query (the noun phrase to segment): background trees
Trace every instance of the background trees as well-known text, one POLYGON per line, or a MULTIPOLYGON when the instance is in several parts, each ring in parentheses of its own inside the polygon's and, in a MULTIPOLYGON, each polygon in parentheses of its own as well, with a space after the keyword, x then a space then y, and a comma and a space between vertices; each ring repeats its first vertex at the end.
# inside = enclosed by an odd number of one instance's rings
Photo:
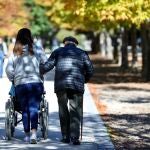
POLYGON ((22 0, 17 1, 9 0, 4 0, 6 1, 0 0, 0 35, 3 36, 12 36, 17 33, 16 32, 16 31, 23 26, 28 26, 28 14, 24 6, 24 1, 22 0))
POLYGON ((38 36, 46 36, 47 33, 49 33, 52 27, 52 25, 50 21, 49 21, 47 16, 46 15, 46 9, 39 5, 35 5, 37 4, 33 1, 35 0, 25 0, 25 5, 28 10, 30 14, 29 20, 27 21, 29 21, 29 25, 31 28, 33 35, 38 36))
MULTIPOLYGON (((35 36, 40 36, 43 38, 47 38, 52 39, 57 32, 62 28, 66 29, 73 30, 77 33, 83 33, 92 41, 91 45, 93 54, 102 51, 99 43, 100 39, 100 34, 104 29, 108 32, 110 29, 118 32, 115 34, 117 35, 119 34, 122 39, 121 58, 121 66, 124 70, 128 68, 128 51, 127 46, 130 44, 132 47, 131 51, 132 53, 132 60, 133 66, 137 59, 136 50, 137 30, 138 30, 142 39, 142 48, 143 66, 142 70, 143 76, 146 80, 150 80, 150 76, 149 51, 150 51, 149 38, 150 5, 149 0, 135 0, 137 1, 129 0, 103 0, 99 1, 95 0, 82 0, 78 1, 74 0, 70 1, 71 0, 21 0, 17 1, 7 0, 4 1, 0 0, 0 26, 1 24, 0 35, 3 36, 13 36, 20 27, 26 26, 30 27, 32 31, 35 36)), ((115 63, 118 61, 118 54, 117 49, 114 52, 115 63)))
POLYGON ((37 4, 41 5, 47 8, 47 15, 52 22, 56 25, 61 28, 67 28, 84 32, 89 34, 92 39, 92 50, 95 52, 99 52, 99 47, 95 45, 97 45, 99 36, 99 32, 104 28, 108 29, 112 28, 115 29, 119 27, 120 29, 122 28, 121 32, 122 38, 121 58, 122 58, 121 66, 124 70, 128 68, 128 52, 127 48, 129 41, 128 42, 129 37, 128 36, 130 31, 131 38, 130 42, 132 46, 132 59, 133 65, 137 58, 136 55, 136 30, 138 29, 142 30, 142 35, 143 67, 143 75, 146 80, 150 80, 150 74, 149 72, 150 68, 148 60, 150 59, 149 52, 150 51, 149 46, 149 35, 149 28, 148 30, 150 15, 150 4, 149 0, 138 0, 134 1, 130 0, 103 0, 99 1, 95 0, 83 0, 79 1, 61 0, 35 0, 37 4))

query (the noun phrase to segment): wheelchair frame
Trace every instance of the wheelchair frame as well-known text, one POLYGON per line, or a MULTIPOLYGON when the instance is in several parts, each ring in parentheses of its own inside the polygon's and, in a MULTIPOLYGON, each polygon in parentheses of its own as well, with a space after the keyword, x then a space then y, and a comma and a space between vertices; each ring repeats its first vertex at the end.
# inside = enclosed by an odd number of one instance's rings
MULTIPOLYGON (((19 112, 20 115, 21 114, 23 113, 19 110, 15 109, 15 107, 14 103, 16 99, 17 98, 10 95, 10 97, 6 103, 5 106, 5 128, 6 136, 7 140, 11 140, 14 135, 16 125, 22 121, 22 117, 19 121, 17 117, 19 112)), ((45 91, 42 95, 42 102, 41 100, 38 116, 38 123, 40 126, 42 134, 42 138, 47 139, 48 135, 48 125, 49 111, 49 107, 48 103, 45 99, 45 91)))

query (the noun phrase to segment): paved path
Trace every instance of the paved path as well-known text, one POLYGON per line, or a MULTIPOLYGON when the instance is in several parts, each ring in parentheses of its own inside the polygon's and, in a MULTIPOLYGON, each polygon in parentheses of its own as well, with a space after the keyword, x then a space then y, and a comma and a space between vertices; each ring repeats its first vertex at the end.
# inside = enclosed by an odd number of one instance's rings
POLYGON ((105 127, 102 121, 94 104, 90 93, 87 86, 85 91, 84 98, 84 109, 83 130, 83 139, 81 145, 77 146, 70 145, 68 144, 64 144, 59 142, 61 138, 60 129, 60 127, 58 115, 58 108, 56 95, 54 94, 53 87, 53 77, 54 73, 52 71, 51 73, 46 75, 44 84, 46 92, 46 98, 49 103, 49 132, 48 139, 46 140, 41 139, 41 133, 39 130, 38 133, 39 141, 37 145, 25 144, 23 141, 24 134, 23 132, 22 123, 19 123, 15 129, 15 134, 14 138, 10 141, 6 141, 5 138, 5 128, 4 124, 5 118, 5 103, 9 97, 8 92, 10 87, 10 83, 6 77, 4 75, 4 79, 0 79, 0 150, 10 149, 13 150, 19 149, 23 150, 32 149, 42 150, 51 149, 56 150, 54 149, 61 150, 71 150, 69 149, 76 150, 78 149, 83 150, 111 150, 115 149, 109 137, 105 127))

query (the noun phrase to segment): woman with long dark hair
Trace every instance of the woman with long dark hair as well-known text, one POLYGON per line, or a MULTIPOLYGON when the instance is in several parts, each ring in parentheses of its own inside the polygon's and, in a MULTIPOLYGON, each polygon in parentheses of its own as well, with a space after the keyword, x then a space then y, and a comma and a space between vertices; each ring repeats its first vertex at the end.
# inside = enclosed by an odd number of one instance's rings
POLYGON ((41 100, 41 96, 43 92, 43 83, 40 74, 39 68, 40 64, 45 62, 47 59, 46 55, 44 53, 43 49, 38 47, 38 49, 35 48, 33 43, 33 39, 31 33, 31 31, 27 28, 23 28, 18 31, 15 44, 13 51, 13 54, 9 57, 7 66, 6 67, 6 73, 10 81, 14 83, 16 94, 17 99, 19 100, 22 112, 22 116, 25 135, 24 141, 34 144, 38 143, 37 142, 37 137, 38 117, 38 111, 41 100), (30 134, 30 129, 31 131, 31 137, 30 134))

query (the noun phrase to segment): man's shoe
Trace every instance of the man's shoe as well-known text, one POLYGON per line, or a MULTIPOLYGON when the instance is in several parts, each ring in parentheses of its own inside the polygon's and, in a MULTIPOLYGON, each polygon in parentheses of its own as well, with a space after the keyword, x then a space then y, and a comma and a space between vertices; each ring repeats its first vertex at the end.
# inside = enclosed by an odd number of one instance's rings
POLYGON ((66 143, 70 143, 70 138, 65 136, 61 139, 61 142, 66 143))
POLYGON ((79 139, 75 137, 71 137, 71 141, 73 145, 80 145, 80 143, 79 139))

